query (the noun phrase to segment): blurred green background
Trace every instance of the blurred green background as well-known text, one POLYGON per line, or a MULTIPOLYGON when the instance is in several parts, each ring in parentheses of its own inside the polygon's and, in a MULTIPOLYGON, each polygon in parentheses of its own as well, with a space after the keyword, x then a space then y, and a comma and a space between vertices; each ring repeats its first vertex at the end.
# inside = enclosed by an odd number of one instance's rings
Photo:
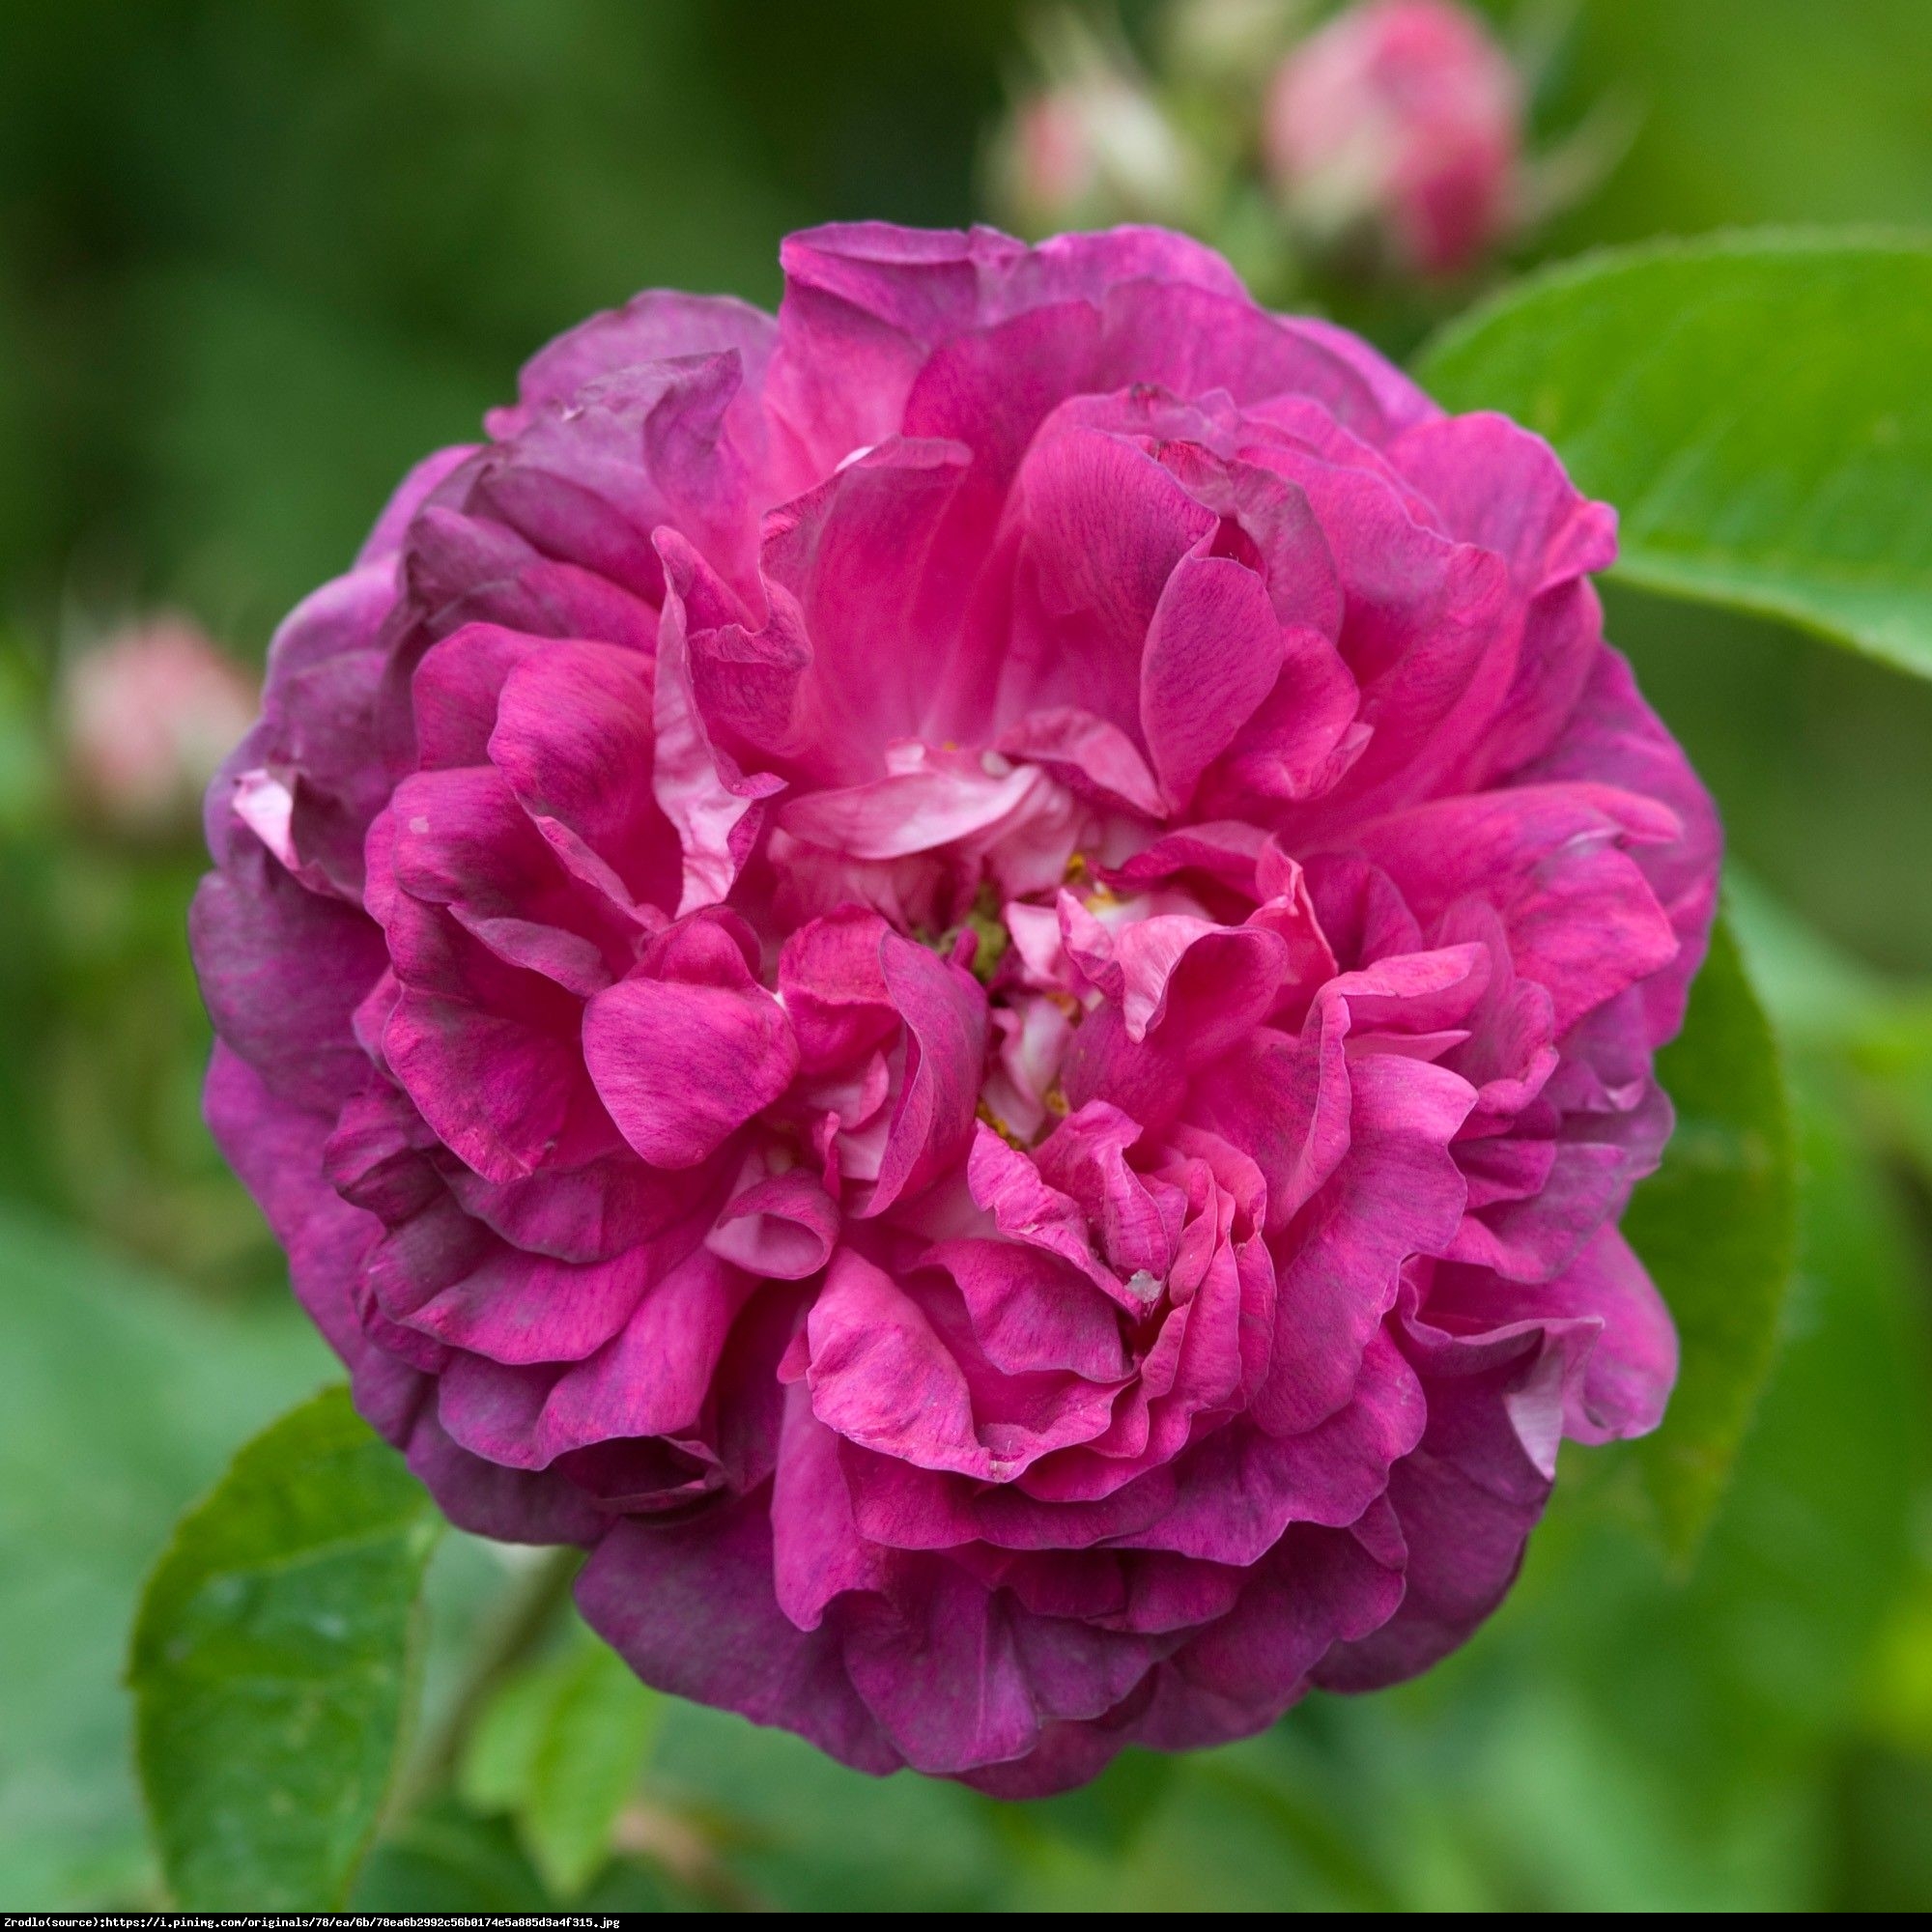
MULTIPOLYGON (((646 283, 731 290, 771 302, 781 233, 834 215, 952 224, 976 213, 979 148, 1024 59, 1016 4, 735 0, 8 0, 0 43, 0 1908, 142 1905, 159 1897, 136 1814, 120 1664, 134 1594, 176 1515, 242 1436, 331 1373, 286 1298, 276 1252, 198 1124, 206 1035, 181 938, 198 860, 187 833, 110 831, 76 797, 56 723, 61 676, 92 639, 151 610, 186 611, 246 664, 298 595, 343 565, 394 477, 426 447, 465 438, 543 338, 646 283)), ((1003 1808, 944 1785, 855 1779, 791 1741, 689 1707, 656 1709, 639 1795, 587 1892, 592 1903, 932 1908, 1903 1908, 1932 1904, 1932 689, 1776 627, 1620 592, 1612 631, 1721 800, 1740 874, 1742 929, 1793 1064, 1804 1167, 1801 1263, 1779 1362, 1710 1542, 1688 1576, 1655 1553, 1616 1454, 1576 1460, 1506 1609, 1469 1648, 1422 1682, 1370 1701, 1310 1700, 1268 1738, 1179 1765, 1135 1757, 1078 1798, 1003 1808)), ((1490 9, 1500 19, 1558 31, 1538 119, 1559 128, 1609 95, 1641 115, 1623 162, 1533 253, 1745 223, 1921 223, 1932 207, 1932 12, 1918 0, 1595 0, 1575 10, 1490 9)), ((517 1909, 554 1902, 556 1881, 504 1780, 457 1739, 457 1779, 414 1778, 360 1883, 369 1907, 517 1909)), ((443 1745, 525 1572, 503 1553, 453 1537, 433 1572, 424 1736, 443 1745)), ((530 1649, 552 1674, 578 1667, 562 1627, 530 1649)))

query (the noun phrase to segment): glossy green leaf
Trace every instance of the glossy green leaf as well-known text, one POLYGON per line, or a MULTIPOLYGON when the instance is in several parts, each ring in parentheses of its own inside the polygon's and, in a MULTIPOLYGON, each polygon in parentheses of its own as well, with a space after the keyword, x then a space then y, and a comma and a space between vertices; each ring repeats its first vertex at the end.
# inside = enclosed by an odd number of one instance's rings
POLYGON ((1663 1426, 1639 1448, 1644 1475, 1669 1548, 1682 1560, 1694 1554, 1719 1502, 1760 1389, 1771 1366, 1794 1253, 1795 1178, 1789 1112, 1777 1049, 1729 929, 1720 919, 1705 964, 1692 989, 1684 1031, 1659 1057, 1658 1072, 1676 1109, 1677 1124, 1659 1172, 1638 1188, 1623 1227, 1672 1310, 1681 1344, 1681 1373, 1663 1426))
POLYGON ((1932 670, 1932 244, 1901 239, 1771 234, 1605 251, 1533 279, 1454 325, 1419 357, 1417 378, 1451 410, 1499 409, 1551 440, 1582 489, 1614 504, 1621 515, 1618 575, 1654 589, 1775 614, 1928 677, 1932 670))
POLYGON ((427 1496, 394 1452, 370 1432, 338 1387, 296 1408, 242 1449, 214 1492, 184 1519, 149 1582, 138 1614, 128 1673, 137 1703, 137 1760, 151 1820, 171 1891, 188 1909, 325 1910, 341 1905, 374 1830, 398 1758, 413 1679, 412 1634, 423 1573, 440 1524, 427 1496))
POLYGON ((477 1809, 510 1812, 533 1862, 552 1890, 564 1898, 578 1895, 610 1858, 613 1828, 626 1802, 635 1796, 663 1714, 664 1700, 637 1679, 618 1656, 579 1626, 564 1653, 522 1673, 503 1686, 479 1719, 462 1768, 463 1795, 477 1809))

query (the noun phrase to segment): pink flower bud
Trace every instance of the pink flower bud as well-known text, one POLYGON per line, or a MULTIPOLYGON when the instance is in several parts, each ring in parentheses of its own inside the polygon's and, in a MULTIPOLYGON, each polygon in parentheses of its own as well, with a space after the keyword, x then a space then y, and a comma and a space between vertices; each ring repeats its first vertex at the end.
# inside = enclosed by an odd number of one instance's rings
POLYGON ((1398 267, 1428 277, 1451 276, 1470 269, 1506 235, 1515 218, 1521 131, 1521 106, 1517 74, 1480 19, 1447 0, 1372 0, 1340 15, 1285 58, 1269 90, 1264 133, 1269 173, 1290 213, 1312 239, 1331 242, 1368 238, 1398 267))
POLYGON ((1016 202, 1041 209, 1078 205, 1093 191, 1098 172, 1076 99, 1068 91, 1039 95, 1022 103, 1015 112, 1012 128, 1012 186, 1016 202))
POLYGON ((1197 194, 1198 161, 1151 96, 1129 76, 1099 66, 1025 99, 1016 106, 994 156, 995 191, 1013 222, 1036 233, 1068 225, 1127 219, 1182 220, 1197 194))
POLYGON ((192 818, 198 798, 253 718, 258 696, 253 682, 190 621, 164 615, 129 628, 71 662, 64 680, 61 707, 71 778, 87 807, 125 832, 166 832, 192 818))

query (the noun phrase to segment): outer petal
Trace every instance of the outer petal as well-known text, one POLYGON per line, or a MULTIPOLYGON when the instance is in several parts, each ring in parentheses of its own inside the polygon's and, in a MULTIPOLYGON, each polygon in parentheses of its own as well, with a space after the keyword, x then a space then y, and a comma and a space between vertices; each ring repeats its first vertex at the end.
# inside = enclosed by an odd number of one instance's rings
POLYGON ((782 1725, 803 1734, 840 1761, 878 1775, 896 1769, 903 1761, 850 1684, 838 1631, 800 1632, 781 1611, 774 1596, 772 1536, 767 1499, 762 1494, 684 1522, 654 1526, 622 1520, 601 1540, 577 1583, 577 1603, 586 1619, 648 1683, 665 1691, 735 1710, 756 1722, 782 1725))
POLYGON ((1605 1226, 1562 1276, 1535 1285, 1514 1283, 1487 1271, 1450 1268, 1439 1271, 1427 1305, 1429 1321, 1449 1323, 1459 1334, 1509 1333, 1577 1322, 1591 1324, 1598 1331, 1581 1378, 1568 1393, 1562 1432, 1577 1441, 1600 1442, 1646 1434, 1660 1423, 1678 1367, 1677 1339, 1666 1307, 1626 1240, 1613 1226, 1605 1226))

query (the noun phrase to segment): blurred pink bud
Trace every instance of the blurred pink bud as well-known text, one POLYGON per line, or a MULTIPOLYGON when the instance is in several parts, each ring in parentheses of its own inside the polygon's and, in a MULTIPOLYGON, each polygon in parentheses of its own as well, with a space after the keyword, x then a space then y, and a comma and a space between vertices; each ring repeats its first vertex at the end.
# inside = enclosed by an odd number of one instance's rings
POLYGON ((1292 216, 1318 242, 1372 238, 1398 266, 1426 277, 1453 276, 1471 268, 1508 233, 1516 218, 1522 121, 1519 77, 1480 19, 1448 0, 1372 0, 1341 14, 1286 57, 1269 89, 1264 134, 1270 175, 1292 216))
POLYGON ((1086 199, 1094 188, 1098 172, 1078 102, 1068 90, 1037 96, 1018 106, 1013 120, 1013 186, 1017 200, 1037 209, 1072 206, 1086 199))
POLYGON ((87 807, 125 832, 150 834, 170 831, 191 821, 201 794, 252 721, 258 697, 254 682, 189 620, 165 615, 129 627, 71 662, 62 683, 61 707, 70 772, 75 790, 87 807))
POLYGON ((1128 75, 1098 68, 1024 99, 1016 106, 994 156, 996 188, 1009 219, 1033 233, 1132 219, 1175 221, 1183 219, 1198 191, 1199 162, 1152 98, 1128 75))

